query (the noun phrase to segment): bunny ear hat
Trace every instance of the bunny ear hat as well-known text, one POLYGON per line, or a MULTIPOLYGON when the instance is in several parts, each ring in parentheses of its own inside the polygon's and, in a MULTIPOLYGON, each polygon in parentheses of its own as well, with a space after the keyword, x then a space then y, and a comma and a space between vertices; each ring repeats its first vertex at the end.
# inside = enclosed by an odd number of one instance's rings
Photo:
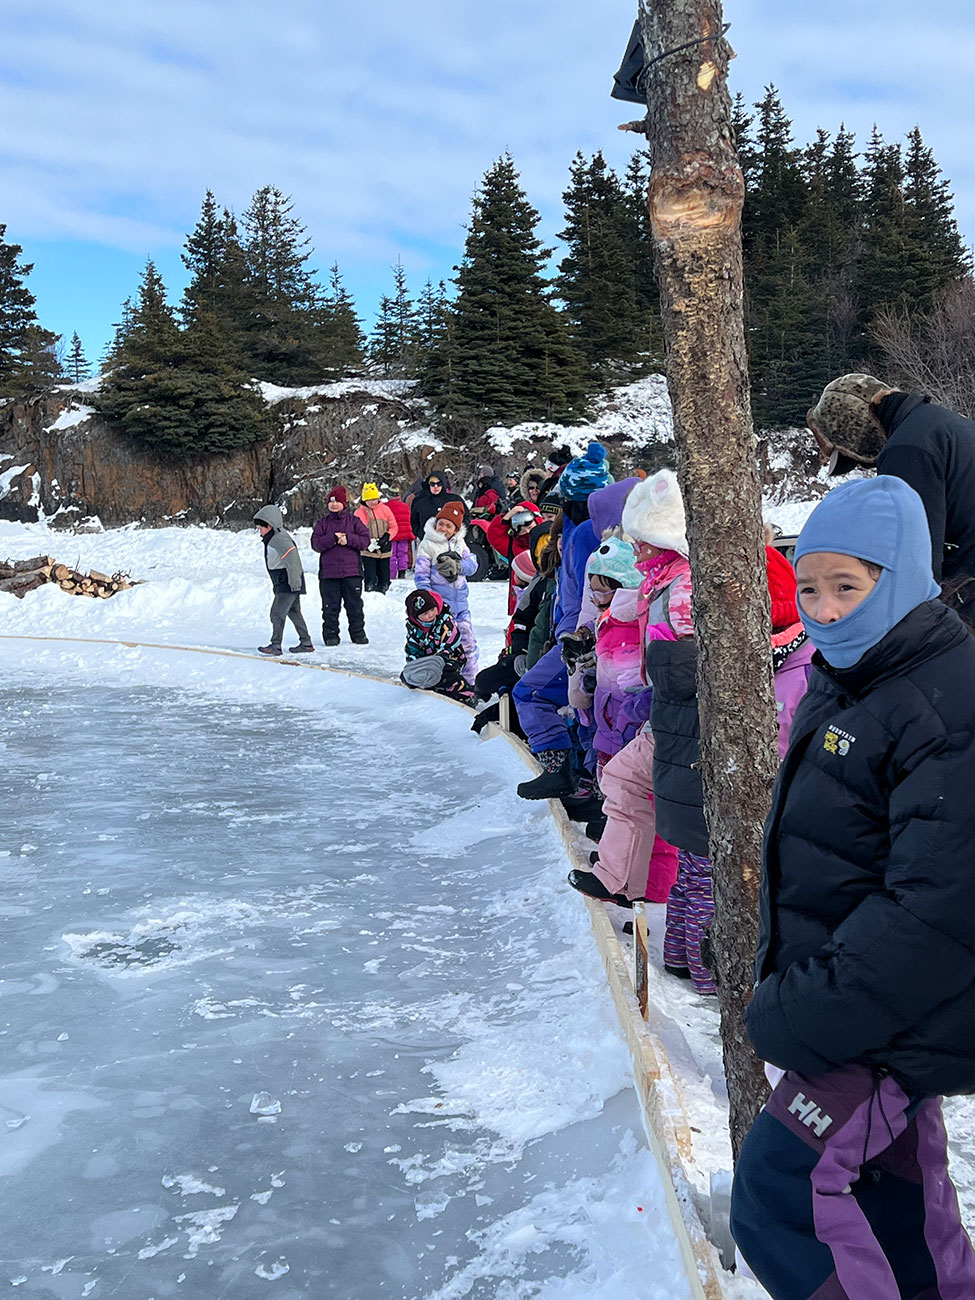
POLYGON ((672 470, 665 469, 636 484, 626 499, 621 520, 623 531, 636 541, 653 545, 662 550, 671 550, 687 557, 686 521, 682 497, 676 476, 672 470))

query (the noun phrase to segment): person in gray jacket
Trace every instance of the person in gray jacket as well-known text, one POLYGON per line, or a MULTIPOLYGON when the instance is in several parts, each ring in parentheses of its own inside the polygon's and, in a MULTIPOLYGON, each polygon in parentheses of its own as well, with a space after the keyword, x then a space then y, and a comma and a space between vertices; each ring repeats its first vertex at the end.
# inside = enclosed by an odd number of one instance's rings
POLYGON ((260 531, 265 549, 265 560, 274 592, 270 613, 272 630, 270 643, 257 648, 261 654, 277 656, 282 655, 282 639, 286 620, 290 619, 298 635, 299 643, 289 648, 289 653, 310 653, 315 650, 300 607, 300 598, 306 591, 303 567, 296 544, 290 534, 283 529, 283 517, 280 509, 273 504, 262 507, 253 517, 260 531))

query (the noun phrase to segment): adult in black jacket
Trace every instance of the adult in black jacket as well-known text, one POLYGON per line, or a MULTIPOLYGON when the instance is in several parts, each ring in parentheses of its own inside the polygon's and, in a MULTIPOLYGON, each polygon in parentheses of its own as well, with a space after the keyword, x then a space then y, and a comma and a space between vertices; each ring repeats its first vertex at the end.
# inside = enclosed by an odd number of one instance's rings
POLYGON ((975 623, 975 423, 931 401, 929 396, 894 389, 869 375, 847 375, 831 382, 806 418, 823 451, 831 457, 831 473, 844 473, 859 465, 875 465, 879 474, 897 476, 914 488, 923 501, 931 538, 933 573, 968 623, 975 623))
POLYGON ((940 1093, 975 1092, 975 643, 956 614, 940 603, 928 560, 928 533, 920 497, 898 477, 883 476, 838 487, 813 511, 795 549, 800 612, 817 653, 807 695, 798 707, 766 826, 756 990, 745 1019, 756 1054, 779 1068, 777 1086, 744 1143, 736 1172, 731 1225, 741 1251, 774 1300, 803 1300, 815 1296, 975 1296, 975 1255, 962 1227, 949 1179, 940 1093))
POLYGON ((464 524, 469 523, 469 509, 461 497, 447 490, 446 480, 442 472, 434 471, 424 480, 422 490, 414 496, 411 506, 411 525, 414 535, 418 540, 422 540, 426 523, 429 519, 434 517, 447 502, 459 502, 464 510, 464 524))

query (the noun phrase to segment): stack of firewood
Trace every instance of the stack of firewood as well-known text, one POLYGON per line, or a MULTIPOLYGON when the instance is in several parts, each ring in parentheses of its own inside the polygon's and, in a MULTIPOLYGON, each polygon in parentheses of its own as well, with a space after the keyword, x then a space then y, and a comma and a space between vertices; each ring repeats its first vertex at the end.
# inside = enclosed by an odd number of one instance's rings
POLYGON ((51 556, 42 555, 16 561, 0 561, 0 590, 22 597, 28 592, 45 583, 55 583, 63 590, 71 594, 88 596, 94 598, 107 598, 136 584, 129 574, 120 571, 110 576, 95 570, 85 573, 58 562, 51 556))

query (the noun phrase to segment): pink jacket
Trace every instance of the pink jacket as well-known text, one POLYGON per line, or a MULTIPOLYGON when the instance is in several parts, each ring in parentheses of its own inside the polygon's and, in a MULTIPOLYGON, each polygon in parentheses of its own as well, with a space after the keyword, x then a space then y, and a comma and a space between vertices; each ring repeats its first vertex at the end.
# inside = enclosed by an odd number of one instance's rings
POLYGON ((388 532, 390 545, 385 549, 363 551, 363 555, 373 558, 384 558, 391 555, 391 543, 398 535, 398 526, 396 518, 389 506, 381 502, 377 502, 370 507, 362 504, 355 512, 355 516, 366 526, 372 540, 377 540, 388 532))

